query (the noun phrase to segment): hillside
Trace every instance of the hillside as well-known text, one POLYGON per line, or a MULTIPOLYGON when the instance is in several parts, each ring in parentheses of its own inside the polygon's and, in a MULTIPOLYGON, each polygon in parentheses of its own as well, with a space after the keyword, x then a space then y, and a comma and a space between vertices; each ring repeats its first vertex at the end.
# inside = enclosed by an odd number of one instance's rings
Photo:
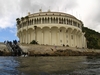
POLYGON ((83 27, 83 32, 85 32, 85 36, 87 40, 87 47, 91 49, 93 48, 94 49, 100 49, 100 33, 97 32, 93 30, 86 27, 83 27))

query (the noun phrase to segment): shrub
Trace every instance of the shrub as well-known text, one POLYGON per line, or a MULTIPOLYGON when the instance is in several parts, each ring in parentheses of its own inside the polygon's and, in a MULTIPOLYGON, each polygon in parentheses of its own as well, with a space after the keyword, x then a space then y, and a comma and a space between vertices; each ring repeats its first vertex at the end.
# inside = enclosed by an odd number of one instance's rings
POLYGON ((33 40, 33 41, 29 43, 31 44, 38 44, 37 41, 33 40))

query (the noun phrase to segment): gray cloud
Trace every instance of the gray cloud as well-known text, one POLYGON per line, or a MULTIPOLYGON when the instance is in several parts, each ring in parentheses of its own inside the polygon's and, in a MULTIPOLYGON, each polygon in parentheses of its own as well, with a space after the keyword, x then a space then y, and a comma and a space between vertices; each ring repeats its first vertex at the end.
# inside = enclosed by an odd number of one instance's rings
MULTIPOLYGON (((50 7, 51 11, 55 11, 68 12, 74 10, 78 12, 80 15, 81 13, 82 21, 84 22, 85 26, 86 26, 92 29, 96 29, 95 30, 100 32, 100 9, 99 11, 100 0, 80 0, 82 1, 78 0, 0 0, 0 28, 15 27, 16 22, 16 18, 21 17, 27 15, 28 12, 35 13, 33 12, 38 12, 39 9, 42 8, 42 11, 47 11, 50 7), (81 1, 81 3, 83 2, 84 4, 80 4, 81 1), (94 5, 91 5, 90 3, 93 2, 92 4, 94 5), (87 2, 87 7, 86 5, 87 2)), ((76 15, 75 15, 76 17, 78 16, 76 15)))
POLYGON ((19 4, 19 9, 20 7, 21 12, 27 12, 28 11, 33 12, 37 12, 41 7, 43 11, 47 11, 50 7, 50 9, 55 11, 59 10, 72 9, 76 7, 77 5, 77 1, 73 0, 66 0, 68 1, 64 0, 63 1, 61 0, 28 0, 30 1, 26 0, 21 0, 19 4))
POLYGON ((99 11, 100 0, 99 0, 95 1, 95 2, 91 10, 89 8, 88 11, 85 11, 89 13, 85 16, 84 20, 85 18, 85 26, 86 26, 99 32, 100 32, 100 9, 99 11))

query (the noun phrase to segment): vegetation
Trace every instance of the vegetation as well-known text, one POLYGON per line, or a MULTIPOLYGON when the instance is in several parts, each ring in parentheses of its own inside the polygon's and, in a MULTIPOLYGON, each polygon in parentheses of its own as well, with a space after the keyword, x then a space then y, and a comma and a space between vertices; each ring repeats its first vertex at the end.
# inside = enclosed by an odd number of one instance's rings
POLYGON ((20 19, 18 18, 16 20, 18 25, 19 23, 20 25, 20 19))
POLYGON ((29 43, 31 44, 38 44, 37 41, 33 40, 33 41, 29 43))
POLYGON ((83 27, 83 32, 85 32, 85 36, 87 40, 87 47, 91 49, 93 48, 94 49, 100 49, 100 33, 97 32, 93 30, 86 27, 83 27))
POLYGON ((21 17, 22 22, 24 19, 24 17, 21 17))

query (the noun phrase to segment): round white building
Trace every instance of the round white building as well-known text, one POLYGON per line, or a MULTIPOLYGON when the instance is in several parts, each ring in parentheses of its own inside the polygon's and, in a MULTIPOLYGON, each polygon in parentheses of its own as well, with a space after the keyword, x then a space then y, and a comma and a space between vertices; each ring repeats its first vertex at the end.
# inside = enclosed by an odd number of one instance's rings
POLYGON ((86 48, 87 47, 86 40, 86 39, 83 32, 82 31, 83 24, 82 21, 79 20, 75 17, 69 14, 64 13, 60 12, 51 12, 50 10, 47 12, 42 12, 41 9, 38 13, 34 13, 32 14, 28 13, 28 15, 24 17, 20 18, 22 19, 17 18, 16 21, 17 19, 17 36, 19 37, 20 43, 23 43, 30 44, 30 42, 34 40, 38 42, 38 44, 51 45, 56 45, 61 46, 63 45, 73 47, 77 47, 82 48, 82 47, 86 48))

